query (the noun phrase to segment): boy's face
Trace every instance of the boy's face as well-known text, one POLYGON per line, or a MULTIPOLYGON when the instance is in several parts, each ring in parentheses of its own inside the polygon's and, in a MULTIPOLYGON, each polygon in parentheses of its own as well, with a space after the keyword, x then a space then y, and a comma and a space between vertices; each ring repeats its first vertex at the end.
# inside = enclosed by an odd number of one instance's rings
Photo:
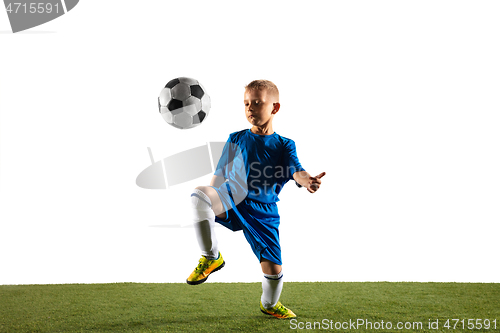
POLYGON ((244 96, 245 114, 249 122, 254 126, 261 126, 271 121, 272 121, 274 114, 278 112, 279 108, 279 104, 273 96, 268 95, 266 90, 250 90, 246 89, 244 96))

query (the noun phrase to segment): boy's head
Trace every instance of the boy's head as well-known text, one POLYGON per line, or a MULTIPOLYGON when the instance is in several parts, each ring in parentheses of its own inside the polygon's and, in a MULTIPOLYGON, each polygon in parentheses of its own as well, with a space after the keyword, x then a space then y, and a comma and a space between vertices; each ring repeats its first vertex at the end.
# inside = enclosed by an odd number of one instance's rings
POLYGON ((269 80, 254 80, 245 87, 244 102, 247 119, 253 126, 261 126, 271 121, 280 108, 279 99, 279 92, 277 86, 269 80))
POLYGON ((245 92, 248 91, 256 91, 254 90, 261 91, 265 91, 267 94, 268 98, 272 98, 272 102, 279 102, 279 91, 276 85, 272 82, 268 80, 255 80, 251 82, 245 87, 245 92))

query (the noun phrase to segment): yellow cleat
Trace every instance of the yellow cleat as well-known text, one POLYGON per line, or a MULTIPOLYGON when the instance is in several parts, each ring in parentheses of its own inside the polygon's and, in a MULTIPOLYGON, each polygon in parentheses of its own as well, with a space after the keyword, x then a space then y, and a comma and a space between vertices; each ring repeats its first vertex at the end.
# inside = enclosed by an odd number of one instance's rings
POLYGON ((262 302, 260 304, 261 311, 265 314, 271 315, 277 317, 275 318, 284 319, 288 319, 296 317, 296 315, 289 309, 284 306, 279 302, 272 308, 271 309, 267 309, 263 307, 262 302))
POLYGON ((191 285, 197 285, 205 282, 210 274, 219 270, 224 267, 225 263, 219 251, 219 259, 210 260, 203 256, 199 261, 199 264, 186 280, 187 283, 191 285))

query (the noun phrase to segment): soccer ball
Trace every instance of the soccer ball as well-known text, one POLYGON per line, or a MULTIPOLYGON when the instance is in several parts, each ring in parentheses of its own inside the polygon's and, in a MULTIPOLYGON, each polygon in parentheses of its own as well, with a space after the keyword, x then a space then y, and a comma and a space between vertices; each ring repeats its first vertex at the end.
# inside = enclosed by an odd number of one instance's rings
POLYGON ((159 112, 167 123, 179 129, 189 129, 200 125, 207 118, 211 105, 210 98, 201 84, 195 79, 185 77, 181 77, 169 81, 161 91, 158 100, 159 112))

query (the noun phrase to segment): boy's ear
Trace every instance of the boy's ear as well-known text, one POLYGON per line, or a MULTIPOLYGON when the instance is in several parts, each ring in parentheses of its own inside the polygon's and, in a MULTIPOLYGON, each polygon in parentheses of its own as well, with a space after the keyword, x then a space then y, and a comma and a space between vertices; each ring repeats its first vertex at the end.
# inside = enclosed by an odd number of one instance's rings
POLYGON ((276 102, 277 103, 273 103, 273 109, 272 114, 276 114, 279 111, 280 107, 280 103, 276 102))

